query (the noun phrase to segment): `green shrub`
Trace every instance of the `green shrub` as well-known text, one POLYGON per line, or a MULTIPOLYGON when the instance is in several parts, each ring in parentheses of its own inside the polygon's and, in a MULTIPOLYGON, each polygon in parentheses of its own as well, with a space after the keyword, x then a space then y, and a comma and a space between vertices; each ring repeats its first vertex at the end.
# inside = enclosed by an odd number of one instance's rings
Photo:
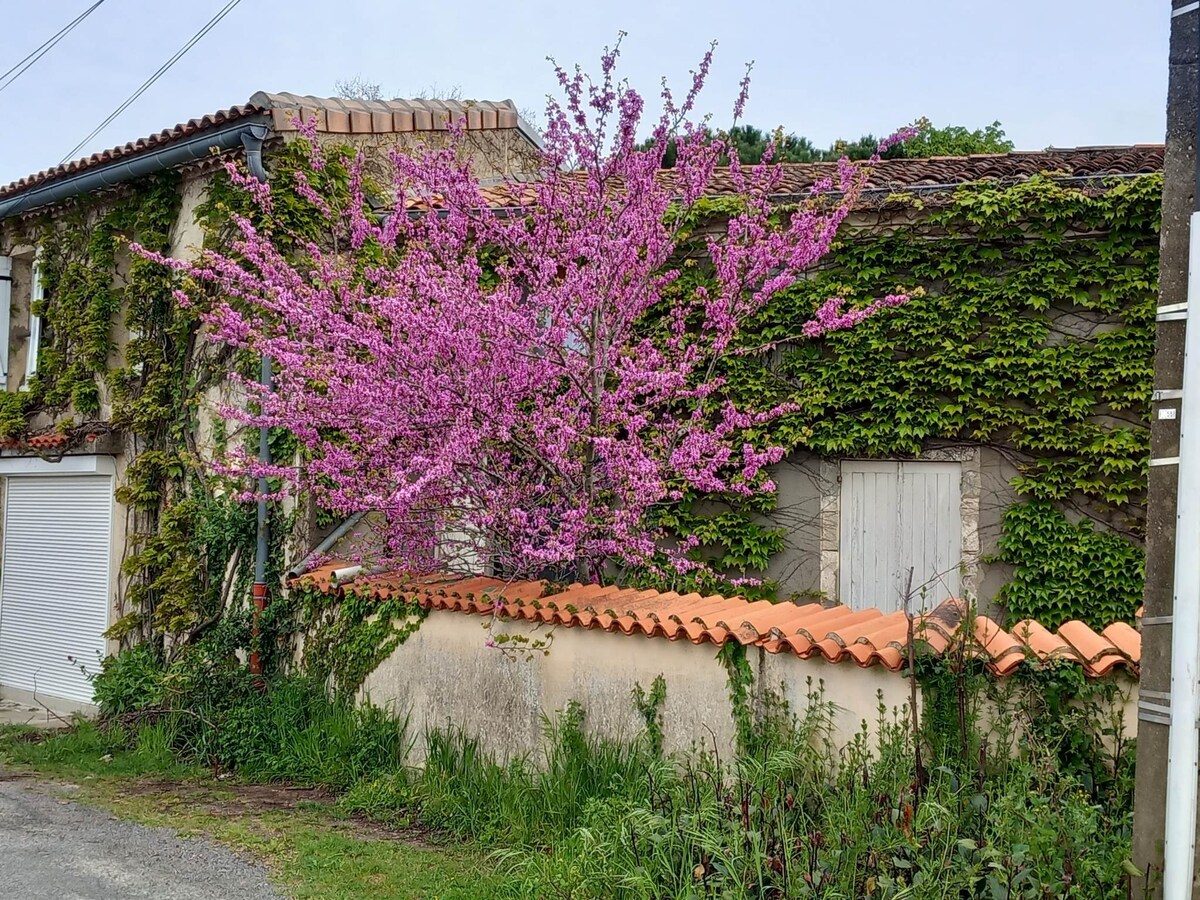
POLYGON ((100 670, 93 679, 94 700, 99 706, 103 716, 108 717, 159 705, 165 701, 166 671, 159 653, 149 642, 139 644, 102 660, 100 670))
POLYGON ((356 706, 346 699, 330 697, 321 683, 301 675, 273 678, 260 690, 252 681, 235 687, 230 701, 198 708, 195 715, 181 708, 175 720, 180 729, 179 752, 190 759, 223 767, 253 781, 288 781, 345 790, 360 780, 400 769, 412 744, 407 735, 407 720, 368 704, 356 706))
POLYGON ((237 654, 247 638, 246 623, 235 619, 221 624, 196 645, 185 647, 168 667, 147 643, 107 659, 95 681, 96 696, 105 718, 144 710, 133 724, 153 729, 139 732, 163 761, 170 755, 189 764, 220 767, 257 781, 290 781, 345 790, 361 780, 399 770, 412 747, 406 719, 369 704, 354 705, 350 698, 331 696, 321 681, 301 675, 275 676, 264 683, 249 673, 237 654))
POLYGON ((550 846, 583 822, 586 810, 599 799, 647 799, 648 786, 657 775, 665 779, 676 763, 658 758, 644 742, 623 743, 590 738, 583 733, 583 711, 573 703, 558 718, 544 721, 544 757, 537 762, 520 756, 504 764, 483 750, 478 740, 457 730, 427 732, 425 765, 417 772, 412 789, 423 824, 492 843, 522 846, 550 846))
MULTIPOLYGON (((499 850, 513 896, 592 898, 715 897, 726 898, 799 897, 960 898, 1125 898, 1130 847, 1132 798, 1128 794, 1096 802, 1076 780, 1026 757, 995 771, 978 771, 956 759, 938 759, 923 790, 917 792, 911 743, 904 723, 889 723, 873 745, 864 733, 840 754, 808 739, 774 744, 760 756, 737 758, 730 767, 708 756, 675 767, 643 773, 639 789, 618 788, 593 797, 582 806, 576 826, 531 852, 526 847, 499 850)), ((826 727, 809 719, 809 737, 826 727)), ((536 791, 536 781, 526 781, 524 791, 536 791)))

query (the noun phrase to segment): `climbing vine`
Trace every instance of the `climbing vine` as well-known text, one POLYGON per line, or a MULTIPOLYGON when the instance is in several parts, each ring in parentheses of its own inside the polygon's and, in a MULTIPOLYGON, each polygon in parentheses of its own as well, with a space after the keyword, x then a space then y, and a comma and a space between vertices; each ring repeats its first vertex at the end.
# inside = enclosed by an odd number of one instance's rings
POLYGON ((654 677, 648 692, 640 683, 635 683, 632 692, 633 705, 644 722, 646 740, 651 753, 657 757, 662 757, 664 744, 664 732, 663 709, 666 697, 666 681, 661 673, 654 677))
POLYGON ((1013 567, 1013 573, 999 596, 1012 622, 1033 618, 1046 622, 1059 622, 1077 617, 1099 631, 1114 621, 1127 620, 1141 606, 1145 558, 1142 549, 1119 535, 1096 530, 1090 520, 1074 523, 1045 499, 1012 505, 1004 514, 999 559, 1013 567))
MULTIPOLYGON (((248 218, 259 228, 272 235, 282 249, 293 247, 298 240, 322 240, 327 238, 330 224, 327 215, 301 194, 297 187, 303 181, 334 207, 347 201, 350 195, 350 175, 345 161, 354 158, 355 151, 353 147, 336 145, 325 149, 326 157, 320 169, 311 166, 311 144, 305 140, 295 140, 272 150, 270 158, 270 178, 272 189, 272 203, 269 217, 223 171, 214 173, 206 186, 206 197, 196 210, 196 220, 204 228, 207 246, 226 248, 234 232, 234 216, 248 218)), ((381 193, 377 187, 372 193, 381 193)))
POLYGON ((740 753, 752 755, 756 746, 758 731, 756 727, 753 699, 755 679, 745 646, 736 641, 728 641, 720 647, 717 655, 727 674, 727 687, 735 729, 736 745, 740 753))
POLYGON ((42 319, 39 359, 25 391, 3 394, 0 411, 0 437, 20 437, 28 430, 30 417, 40 413, 55 419, 61 431, 72 430, 77 415, 94 427, 101 414, 102 386, 110 382, 109 362, 116 347, 112 326, 124 304, 137 305, 142 296, 163 296, 154 286, 165 277, 134 260, 123 278, 118 273, 125 243, 131 239, 166 248, 179 206, 178 178, 159 175, 118 196, 84 202, 57 216, 46 217, 31 228, 36 242, 43 297, 32 304, 31 314, 42 319))
POLYGON ((1132 790, 1135 758, 1134 742, 1127 734, 1126 712, 1131 682, 1118 678, 1089 678, 1082 667, 1069 660, 1020 665, 1007 677, 999 679, 987 672, 982 659, 968 648, 971 639, 960 636, 943 652, 935 653, 919 643, 914 674, 922 687, 921 740, 934 759, 986 764, 1009 766, 1012 759, 1036 751, 1052 756, 1047 761, 1057 777, 1072 776, 1097 804, 1132 790))
MULTIPOLYGON (((114 634, 146 624, 153 633, 183 635, 192 640, 220 619, 230 598, 246 596, 250 588, 256 531, 254 506, 231 499, 242 486, 212 473, 196 439, 205 392, 222 385, 230 368, 251 375, 259 363, 250 353, 232 354, 199 342, 200 308, 179 306, 172 293, 174 275, 156 263, 139 256, 131 262, 130 278, 140 278, 141 287, 129 303, 126 323, 130 336, 124 367, 111 373, 115 400, 113 422, 138 434, 141 445, 117 498, 143 514, 143 527, 134 532, 134 549, 122 567, 129 580, 126 600, 134 611, 114 627, 114 634)), ((278 199, 269 222, 259 222, 260 227, 317 240, 325 223, 321 213, 293 189, 297 178, 304 177, 326 196, 348 188, 348 172, 336 163, 319 172, 311 171, 307 146, 302 142, 282 146, 272 159, 272 178, 278 199)), ((252 207, 222 169, 208 177, 205 197, 194 213, 207 245, 228 241, 235 216, 252 214, 252 207)), ((285 513, 274 503, 269 514, 268 578, 271 633, 291 627, 279 606, 286 541, 300 512, 285 513)), ((159 202, 159 230, 138 241, 149 250, 164 250, 180 207, 177 203, 159 202)), ((273 460, 294 459, 297 443, 289 433, 273 428, 269 441, 273 460)), ((219 419, 210 437, 222 450, 229 438, 219 419)), ((273 651, 264 637, 259 650, 268 658, 273 651)), ((250 443, 256 435, 242 435, 250 443)))
POLYGON ((328 682, 339 692, 353 696, 369 674, 418 629, 427 612, 425 608, 400 596, 379 599, 350 588, 341 593, 321 591, 311 587, 299 587, 296 592, 301 621, 305 628, 303 665, 306 671, 323 682, 328 682))
POLYGON ((169 251, 182 200, 180 178, 172 173, 136 183, 115 199, 104 198, 44 225, 40 245, 46 300, 34 312, 43 316, 43 344, 38 375, 29 389, 33 402, 94 416, 100 412, 101 385, 107 386, 111 412, 107 426, 124 435, 129 461, 115 496, 127 510, 128 548, 122 567, 126 613, 109 631, 109 636, 191 635, 217 621, 231 586, 225 569, 253 539, 252 512, 219 496, 195 444, 198 396, 220 373, 196 365, 195 342, 199 316, 174 302, 174 274, 124 248, 130 240, 157 251, 169 251), (126 338, 119 366, 110 367, 117 346, 113 326, 122 310, 126 338))
MULTIPOLYGON (((1161 175, 1146 175, 1089 187, 1072 186, 1041 176, 1012 186, 968 185, 926 209, 918 196, 894 196, 882 204, 877 221, 847 231, 819 271, 790 289, 763 311, 744 340, 745 353, 722 372, 744 402, 765 406, 793 402, 798 411, 772 424, 770 434, 747 436, 830 457, 914 456, 935 441, 980 443, 993 448, 1017 467, 1013 488, 1037 504, 1006 516, 1002 559, 1019 567, 1002 598, 1014 613, 1053 625, 1072 617, 1094 621, 1131 618, 1139 601, 1154 340, 1161 175), (908 305, 817 341, 788 341, 827 296, 872 297, 895 291, 913 294, 908 305), (1048 513, 1055 506, 1107 530, 1097 532, 1048 513)), ((747 509, 724 497, 716 516, 710 510, 713 498, 699 498, 672 512, 682 533, 701 533, 714 559, 730 561, 734 570, 753 570, 778 547, 778 530, 761 525, 766 508, 747 509)), ((690 266, 674 289, 692 292, 713 277, 705 266, 690 266)), ((711 217, 731 212, 718 201, 702 212, 711 217)))

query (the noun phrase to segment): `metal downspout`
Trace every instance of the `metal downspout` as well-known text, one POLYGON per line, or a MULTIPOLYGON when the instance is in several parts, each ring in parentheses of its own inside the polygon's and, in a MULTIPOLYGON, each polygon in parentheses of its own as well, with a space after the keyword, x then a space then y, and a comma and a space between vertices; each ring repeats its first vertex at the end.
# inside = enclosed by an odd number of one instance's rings
POLYGON ((261 130, 257 129, 248 130, 242 133, 241 137, 247 168, 252 176, 261 183, 267 183, 267 176, 263 163, 263 147, 268 131, 264 126, 261 130))
MULTIPOLYGON (((262 673, 262 659, 259 651, 260 619, 266 605, 268 594, 266 574, 269 545, 269 531, 267 495, 269 489, 268 478, 261 474, 257 482, 257 514, 255 576, 252 592, 253 604, 253 627, 250 666, 251 673, 261 679, 262 673)), ((268 182, 262 159, 262 150, 265 134, 260 136, 248 132, 242 136, 247 167, 251 175, 262 184, 268 182)), ((271 460, 269 444, 269 428, 260 425, 258 459, 261 465, 269 465, 271 460)), ((267 355, 262 356, 260 374, 260 384, 265 391, 272 386, 272 362, 267 355)))
POLYGON ((289 570, 288 575, 294 577, 304 574, 312 560, 330 550, 339 540, 359 523, 365 517, 365 513, 361 511, 353 514, 344 520, 316 547, 299 562, 289 570))

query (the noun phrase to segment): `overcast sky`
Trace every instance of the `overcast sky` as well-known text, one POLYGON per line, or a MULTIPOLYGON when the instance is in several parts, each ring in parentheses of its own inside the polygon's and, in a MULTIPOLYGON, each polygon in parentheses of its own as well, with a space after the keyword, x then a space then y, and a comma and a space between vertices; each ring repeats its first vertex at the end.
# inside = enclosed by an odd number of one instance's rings
MULTIPOLYGON (((627 30, 622 71, 644 94, 655 95, 660 74, 681 87, 710 39, 720 41, 704 107, 726 122, 744 62, 755 60, 749 122, 797 131, 821 145, 867 132, 883 133, 924 114, 938 124, 982 125, 999 119, 1018 148, 1156 142, 1163 140, 1169 12, 1168 0, 806 0, 742 2, 723 0, 600 0, 582 3, 466 0, 243 0, 226 19, 83 151, 103 149, 246 100, 257 90, 331 95, 336 79, 358 75, 381 84, 389 96, 413 95, 431 86, 459 87, 469 99, 513 99, 522 107, 541 108, 554 80, 546 57, 593 66, 604 44, 627 30)), ((224 5, 225 0, 105 0, 105 4, 0 96, 0 184, 54 165, 224 5)), ((5 0, 0 72, 8 68, 94 1, 90 0, 5 0)))

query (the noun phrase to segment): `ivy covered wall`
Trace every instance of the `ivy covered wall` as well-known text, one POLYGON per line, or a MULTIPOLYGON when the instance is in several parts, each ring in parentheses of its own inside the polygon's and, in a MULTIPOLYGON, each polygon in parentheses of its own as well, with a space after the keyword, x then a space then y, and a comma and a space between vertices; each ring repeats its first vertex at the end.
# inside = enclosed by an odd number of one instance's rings
MULTIPOLYGON (((798 458, 910 458, 932 447, 967 444, 984 448, 1007 465, 1018 502, 1001 511, 1003 532, 990 552, 1013 573, 996 598, 1014 620, 1033 616, 1052 626, 1072 617, 1100 625, 1132 618, 1141 600, 1142 552, 1157 279, 1161 175, 1148 175, 1077 186, 1041 177, 1011 186, 973 184, 941 198, 895 195, 859 218, 819 269, 769 306, 745 340, 746 348, 773 347, 738 359, 725 373, 748 405, 793 401, 801 410, 773 426, 770 440, 782 442, 798 458), (789 340, 820 302, 833 295, 865 299, 898 291, 914 295, 908 304, 849 331, 834 333, 816 342, 789 340)), ((714 519, 709 498, 696 498, 670 515, 678 530, 700 532, 720 563, 735 571, 763 571, 762 561, 782 551, 788 537, 772 526, 769 504, 750 509, 725 504, 714 519)), ((675 289, 692 290, 711 276, 698 264, 675 289)))

